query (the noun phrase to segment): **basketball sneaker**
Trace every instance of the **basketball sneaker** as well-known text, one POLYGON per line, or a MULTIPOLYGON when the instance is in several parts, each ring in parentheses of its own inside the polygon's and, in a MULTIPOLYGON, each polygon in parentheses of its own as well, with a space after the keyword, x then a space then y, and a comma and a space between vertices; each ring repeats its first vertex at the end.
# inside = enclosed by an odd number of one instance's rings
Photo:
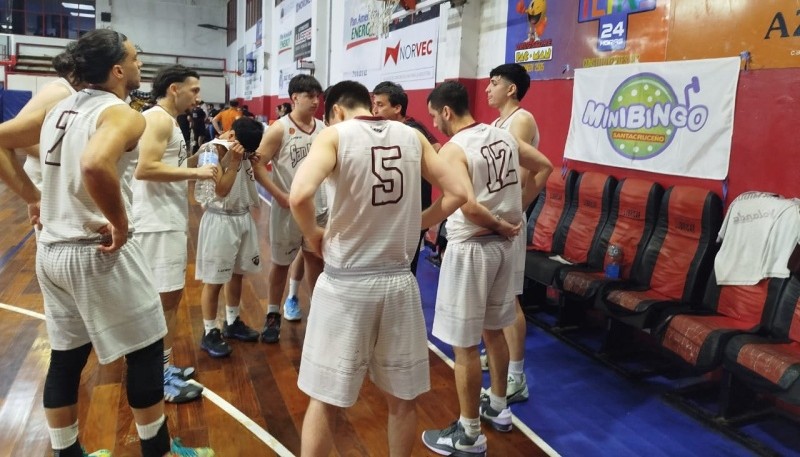
POLYGON ((278 312, 267 313, 264 327, 261 333, 261 341, 265 343, 275 343, 279 342, 281 321, 281 316, 278 312))
POLYGON ((165 371, 164 376, 164 400, 169 403, 183 403, 198 399, 200 398, 203 390, 203 386, 196 384, 187 382, 172 372, 165 371))
POLYGON ((190 448, 184 446, 179 438, 174 438, 172 439, 170 456, 177 457, 214 457, 216 454, 212 449, 207 447, 199 448, 190 448))
POLYGON ((481 419, 491 424, 493 428, 501 432, 510 432, 512 429, 512 414, 509 408, 506 408, 501 411, 497 411, 492 408, 488 395, 481 397, 479 411, 481 419))
POLYGON ((185 381, 193 378, 195 371, 194 367, 178 367, 174 365, 168 365, 165 369, 165 375, 175 376, 185 381))
POLYGON ((507 386, 507 394, 506 399, 508 404, 522 402, 528 400, 529 396, 529 390, 528 388, 525 374, 522 374, 521 379, 518 383, 513 375, 508 375, 507 386))
POLYGON ((422 440, 426 447, 437 454, 449 456, 472 457, 485 457, 487 449, 486 438, 482 433, 472 438, 468 437, 460 421, 456 421, 445 429, 439 430, 425 430, 422 435, 422 440))
POLYGON ((227 339, 235 339, 246 342, 253 342, 257 341, 259 337, 259 333, 245 324, 238 316, 232 324, 228 325, 226 321, 223 325, 223 336, 227 339))
POLYGON ((223 339, 220 330, 215 328, 208 333, 209 334, 203 336, 201 340, 201 349, 207 351, 211 357, 217 358, 229 356, 232 350, 228 344, 223 339))
POLYGON ((482 371, 489 371, 488 353, 487 353, 485 348, 481 350, 480 355, 480 359, 481 367, 482 371))
POLYGON ((283 317, 288 321, 298 321, 302 319, 302 311, 299 305, 298 296, 293 296, 291 297, 287 297, 286 301, 284 305, 284 310, 283 317))

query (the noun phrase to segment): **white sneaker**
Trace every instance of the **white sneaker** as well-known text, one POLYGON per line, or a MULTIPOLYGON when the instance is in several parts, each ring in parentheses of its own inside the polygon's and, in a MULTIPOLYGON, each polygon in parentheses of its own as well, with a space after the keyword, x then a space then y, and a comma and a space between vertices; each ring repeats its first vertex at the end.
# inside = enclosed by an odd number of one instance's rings
POLYGON ((514 376, 510 375, 508 376, 507 385, 507 391, 506 400, 508 404, 522 402, 528 400, 529 396, 529 391, 526 380, 525 374, 523 374, 520 382, 515 382, 514 376))

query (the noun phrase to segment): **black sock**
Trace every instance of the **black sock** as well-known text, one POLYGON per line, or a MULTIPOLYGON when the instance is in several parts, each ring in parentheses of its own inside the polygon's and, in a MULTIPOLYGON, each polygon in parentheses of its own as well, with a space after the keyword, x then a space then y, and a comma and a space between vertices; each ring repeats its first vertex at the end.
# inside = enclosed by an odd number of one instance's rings
POLYGON ((67 448, 59 450, 53 450, 53 457, 83 457, 83 450, 81 447, 79 440, 75 440, 77 441, 67 448))
POLYGON ((142 457, 161 457, 170 451, 170 440, 166 417, 163 423, 154 437, 146 440, 141 440, 142 457))

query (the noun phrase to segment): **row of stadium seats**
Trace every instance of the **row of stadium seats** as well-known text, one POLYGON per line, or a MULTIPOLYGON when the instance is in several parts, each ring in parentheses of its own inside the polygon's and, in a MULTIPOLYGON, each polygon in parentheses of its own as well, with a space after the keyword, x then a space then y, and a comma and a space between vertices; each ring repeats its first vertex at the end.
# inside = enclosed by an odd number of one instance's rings
MULTIPOLYGON (((723 221, 722 200, 711 191, 687 186, 674 186, 665 190, 659 184, 638 179, 617 179, 600 173, 570 171, 563 175, 553 174, 529 215, 525 303, 543 303, 547 287, 558 291, 557 327, 569 325, 588 308, 600 312, 609 322, 607 339, 620 338, 611 334, 615 328, 638 329, 651 338, 662 353, 694 374, 708 373, 724 366, 727 373, 756 391, 768 393, 793 404, 800 404, 800 278, 765 278, 755 285, 719 285, 714 270, 714 260, 719 247, 716 240, 723 221), (607 254, 610 244, 622 251, 619 278, 608 278, 604 270, 613 259, 607 254)), ((615 341, 615 345, 636 344, 636 341, 615 341)))

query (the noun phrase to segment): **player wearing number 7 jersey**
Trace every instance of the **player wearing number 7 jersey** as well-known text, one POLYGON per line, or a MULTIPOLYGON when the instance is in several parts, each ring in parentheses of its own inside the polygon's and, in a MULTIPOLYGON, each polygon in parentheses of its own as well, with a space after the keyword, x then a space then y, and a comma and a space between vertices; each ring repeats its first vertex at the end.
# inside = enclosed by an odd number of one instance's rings
POLYGON ((506 432, 511 430, 511 413, 506 404, 506 384, 508 352, 502 329, 515 321, 514 296, 511 281, 514 270, 513 238, 519 235, 522 219, 522 205, 530 203, 539 191, 536 179, 538 172, 548 174, 552 168, 551 164, 538 150, 527 144, 518 145, 513 136, 505 130, 475 122, 468 109, 468 94, 463 85, 454 81, 448 81, 434 89, 428 97, 428 108, 436 127, 451 138, 438 152, 461 177, 469 188, 468 202, 447 219, 448 251, 442 262, 432 334, 453 347, 455 355, 455 377, 460 406, 461 418, 443 430, 425 430, 422 438, 425 445, 436 453, 482 456, 486 455, 486 437, 481 433, 479 417, 491 422, 494 428, 506 432), (492 390, 489 398, 479 404, 481 377, 478 348, 482 332, 489 355, 492 390), (523 191, 521 187, 523 173, 520 165, 531 171, 523 191))
POLYGON ((410 267, 417 245, 420 228, 441 221, 465 202, 466 188, 447 167, 421 133, 401 123, 371 116, 369 91, 362 85, 352 81, 343 81, 329 88, 326 94, 326 119, 332 126, 318 135, 293 181, 289 198, 291 210, 311 249, 323 255, 325 266, 314 290, 297 385, 311 397, 302 430, 301 455, 329 455, 333 441, 332 431, 339 407, 349 407, 355 403, 365 374, 369 370, 373 382, 385 392, 389 411, 389 454, 393 456, 411 455, 416 431, 415 398, 430 389, 426 332, 418 288, 410 267), (421 175, 443 190, 443 200, 420 215, 420 183, 421 175), (325 228, 318 227, 315 220, 314 195, 324 180, 327 187, 329 220, 325 228))

